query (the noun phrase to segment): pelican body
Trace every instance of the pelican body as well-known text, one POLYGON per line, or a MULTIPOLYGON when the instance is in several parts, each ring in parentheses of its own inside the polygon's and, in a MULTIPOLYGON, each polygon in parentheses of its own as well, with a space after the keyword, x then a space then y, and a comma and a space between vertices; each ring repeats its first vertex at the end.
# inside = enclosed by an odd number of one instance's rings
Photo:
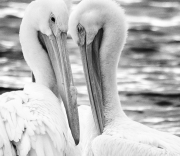
POLYGON ((55 0, 37 0, 30 3, 26 10, 20 29, 20 41, 24 57, 26 61, 33 73, 36 82, 32 83, 26 84, 23 91, 18 91, 6 93, 0 96, 0 155, 9 156, 19 155, 20 156, 69 156, 80 155, 79 151, 76 146, 79 141, 79 123, 76 104, 76 91, 72 81, 72 77, 67 50, 66 49, 66 42, 68 23, 68 17, 69 1, 55 0))
MULTIPOLYGON (((122 108, 119 98, 117 87, 116 73, 121 52, 126 41, 127 35, 127 25, 123 9, 114 1, 108 0, 83 0, 71 14, 69 21, 69 30, 74 41, 79 45, 82 57, 82 59, 88 90, 94 121, 96 128, 92 130, 95 135, 89 141, 87 149, 83 155, 104 156, 162 156, 169 155, 175 156, 180 155, 180 138, 174 135, 164 132, 163 132, 150 128, 127 117, 122 108)), ((86 133, 87 137, 90 134, 86 133)))

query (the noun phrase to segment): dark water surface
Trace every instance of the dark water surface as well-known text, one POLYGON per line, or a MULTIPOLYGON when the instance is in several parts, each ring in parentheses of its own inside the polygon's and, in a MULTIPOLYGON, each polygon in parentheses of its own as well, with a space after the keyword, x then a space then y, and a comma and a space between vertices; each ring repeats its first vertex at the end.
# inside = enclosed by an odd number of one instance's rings
MULTIPOLYGON (((122 0, 118 2, 125 8, 129 25, 129 33, 127 43, 122 53, 119 64, 118 75, 118 88, 121 101, 123 108, 129 116, 135 120, 152 127, 178 135, 180 135, 180 0, 122 0)), ((18 2, 11 2, 9 3, 0 3, 0 93, 14 89, 18 89, 23 88, 24 84, 31 81, 29 68, 24 61, 18 37, 19 27, 22 18, 27 4, 18 2)), ((79 50, 76 44, 69 38, 68 40, 68 44, 74 80, 78 90, 78 104, 89 104, 88 98, 79 50)), ((74 1, 73 9, 74 8, 79 1, 74 1)))

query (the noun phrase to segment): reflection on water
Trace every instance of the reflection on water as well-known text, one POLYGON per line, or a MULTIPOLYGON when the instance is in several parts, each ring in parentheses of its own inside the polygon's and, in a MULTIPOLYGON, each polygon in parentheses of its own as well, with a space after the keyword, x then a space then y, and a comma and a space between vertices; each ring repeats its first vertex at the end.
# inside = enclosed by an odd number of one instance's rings
MULTIPOLYGON (((129 25, 129 36, 125 47, 122 53, 117 76, 118 76, 118 88, 121 101, 124 109, 128 115, 135 120, 143 123, 155 128, 175 134, 180 135, 180 17, 180 2, 176 0, 119 0, 119 3, 125 8, 129 25)), ((23 58, 18 38, 19 26, 27 4, 25 3, 20 3, 14 2, 12 3, 4 3, 0 4, 0 86, 0 93, 14 89, 22 88, 25 83, 31 81, 30 75, 30 71, 23 58)), ((70 58, 72 65, 74 80, 78 90, 78 104, 89 104, 87 92, 83 72, 80 55, 77 45, 68 37, 68 46, 70 54, 70 58)), ((79 0, 74 1, 73 9, 74 9, 79 0)))

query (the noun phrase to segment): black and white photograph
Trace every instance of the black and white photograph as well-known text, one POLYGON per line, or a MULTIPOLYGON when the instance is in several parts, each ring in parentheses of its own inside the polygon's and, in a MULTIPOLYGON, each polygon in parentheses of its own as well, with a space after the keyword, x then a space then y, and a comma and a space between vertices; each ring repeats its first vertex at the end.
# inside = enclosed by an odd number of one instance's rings
POLYGON ((0 156, 180 156, 180 0, 0 0, 0 156))

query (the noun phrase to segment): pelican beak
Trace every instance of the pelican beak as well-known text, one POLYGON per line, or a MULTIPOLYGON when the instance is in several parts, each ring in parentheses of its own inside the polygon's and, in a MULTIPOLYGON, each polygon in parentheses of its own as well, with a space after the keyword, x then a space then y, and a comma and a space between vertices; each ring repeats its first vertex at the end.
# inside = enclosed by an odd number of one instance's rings
POLYGON ((99 54, 102 38, 103 33, 103 29, 100 29, 98 33, 96 35, 94 39, 91 43, 87 45, 86 40, 86 32, 84 28, 79 24, 78 26, 79 44, 80 49, 82 58, 83 66, 84 71, 87 85, 88 89, 89 99, 90 97, 90 102, 94 119, 96 126, 99 131, 99 135, 100 134, 103 132, 104 126, 104 115, 103 108, 104 110, 103 103, 103 96, 102 87, 101 72, 100 59, 99 54))
POLYGON ((59 97, 61 97, 64 104, 68 120, 69 126, 71 130, 72 135, 76 144, 76 146, 79 142, 80 135, 79 126, 79 121, 77 105, 77 93, 76 89, 74 85, 71 68, 69 58, 68 52, 66 48, 67 32, 63 32, 57 27, 56 23, 52 23, 52 21, 50 21, 50 26, 53 33, 49 36, 46 35, 41 33, 39 35, 41 42, 44 42, 45 48, 46 48, 53 67, 57 82, 58 88, 60 95, 59 97))

